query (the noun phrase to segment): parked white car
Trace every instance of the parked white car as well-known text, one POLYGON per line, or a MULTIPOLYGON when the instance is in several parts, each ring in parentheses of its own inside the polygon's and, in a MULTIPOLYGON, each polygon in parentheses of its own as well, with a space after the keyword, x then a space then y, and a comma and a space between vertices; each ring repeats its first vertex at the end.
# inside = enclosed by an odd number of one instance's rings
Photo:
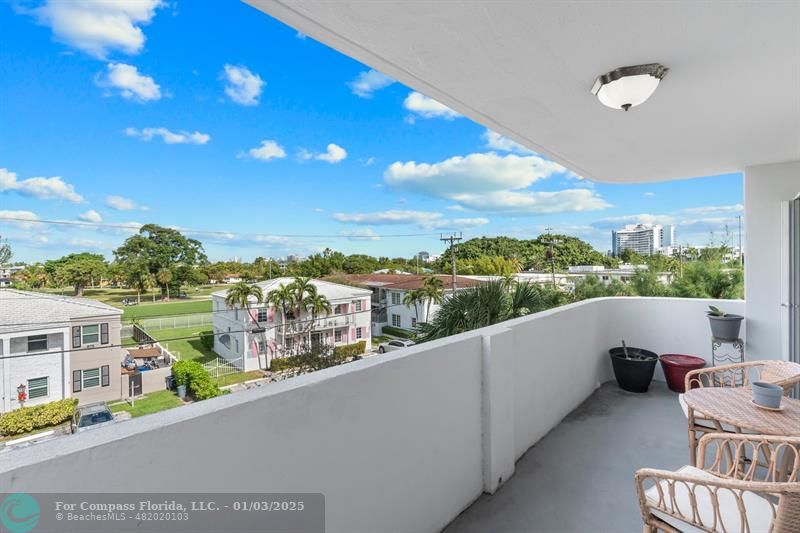
POLYGON ((415 342, 409 340, 399 339, 396 339, 380 344, 378 350, 379 353, 383 353, 400 349, 415 345, 415 342))

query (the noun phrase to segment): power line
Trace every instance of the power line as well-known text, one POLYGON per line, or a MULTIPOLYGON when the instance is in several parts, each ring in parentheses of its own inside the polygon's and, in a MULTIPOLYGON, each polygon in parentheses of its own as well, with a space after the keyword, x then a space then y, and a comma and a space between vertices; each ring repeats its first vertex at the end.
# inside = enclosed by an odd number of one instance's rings
MULTIPOLYGON (((235 233, 231 231, 193 229, 187 228, 172 228, 185 233, 200 235, 232 236, 237 237, 247 236, 252 237, 304 238, 334 238, 357 239, 394 238, 430 236, 439 235, 439 233, 430 232, 395 234, 379 234, 362 236, 350 234, 268 234, 235 233)), ((34 220, 20 217, 3 217, 0 222, 7 221, 22 222, 30 224, 42 224, 116 229, 137 230, 143 225, 122 224, 116 223, 99 223, 76 221, 38 219, 34 220)))

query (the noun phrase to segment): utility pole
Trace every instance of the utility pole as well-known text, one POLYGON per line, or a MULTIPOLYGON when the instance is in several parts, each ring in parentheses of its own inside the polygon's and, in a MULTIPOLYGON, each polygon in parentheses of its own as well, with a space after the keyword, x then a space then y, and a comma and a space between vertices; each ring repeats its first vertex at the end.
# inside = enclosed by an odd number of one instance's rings
POLYGON ((737 217, 738 221, 738 243, 740 258, 740 263, 743 267, 744 263, 744 257, 742 247, 742 216, 740 215, 737 217))
POLYGON ((448 236, 440 235, 440 240, 444 242, 449 242, 450 246, 451 256, 451 266, 452 270, 451 279, 451 287, 454 295, 457 287, 456 276, 456 259, 454 243, 462 240, 462 234, 460 231, 457 235, 455 232, 448 236))
POLYGON ((555 265, 555 254, 554 245, 558 243, 550 236, 550 235, 553 228, 547 226, 545 229, 548 235, 548 241, 545 243, 549 245, 546 255, 546 258, 550 261, 551 271, 552 284, 554 289, 556 288, 555 265))

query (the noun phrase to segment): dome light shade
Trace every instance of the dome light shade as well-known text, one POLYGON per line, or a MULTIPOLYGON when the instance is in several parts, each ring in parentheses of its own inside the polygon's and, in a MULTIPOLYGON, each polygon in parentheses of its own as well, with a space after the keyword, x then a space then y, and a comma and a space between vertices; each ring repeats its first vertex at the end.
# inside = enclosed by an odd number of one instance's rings
POLYGON ((601 103, 611 108, 628 110, 645 102, 655 91, 661 80, 669 70, 659 63, 649 64, 619 68, 598 77, 592 89, 592 93, 596 95, 601 103))

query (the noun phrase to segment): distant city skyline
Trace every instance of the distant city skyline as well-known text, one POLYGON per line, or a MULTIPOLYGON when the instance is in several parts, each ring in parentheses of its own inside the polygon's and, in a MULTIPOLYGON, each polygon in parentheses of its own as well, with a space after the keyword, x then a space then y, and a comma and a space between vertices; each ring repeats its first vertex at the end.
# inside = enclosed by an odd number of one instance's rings
POLYGON ((126 32, 98 32, 99 6, 75 3, 0 4, 0 24, 3 28, 0 68, 5 74, 0 91, 0 122, 12 126, 0 129, 0 235, 9 240, 17 261, 37 261, 86 250, 107 256, 144 222, 179 228, 203 242, 210 260, 311 254, 326 248, 377 256, 412 257, 422 248, 434 255, 444 250, 438 233, 461 230, 465 239, 482 236, 536 237, 550 227, 553 232, 577 236, 604 253, 609 250, 609 230, 634 223, 675 224, 679 244, 703 245, 723 239, 726 224, 735 240, 736 216, 742 213, 742 175, 733 174, 662 183, 621 185, 591 182, 409 88, 302 35, 242 3, 163 3, 156 0, 141 0, 135 13, 108 4, 101 7, 127 23, 126 32), (80 226, 41 224, 37 220, 82 222, 80 226))

